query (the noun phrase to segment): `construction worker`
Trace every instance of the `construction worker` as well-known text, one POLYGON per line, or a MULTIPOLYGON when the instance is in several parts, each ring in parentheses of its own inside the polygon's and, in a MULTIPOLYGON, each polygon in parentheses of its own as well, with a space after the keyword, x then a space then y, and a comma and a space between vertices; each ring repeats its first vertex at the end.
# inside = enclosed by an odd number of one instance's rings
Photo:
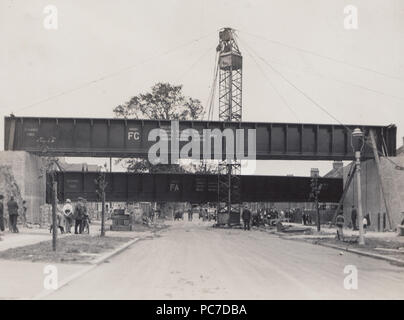
POLYGON ((343 232, 343 228, 345 220, 342 211, 340 211, 337 216, 336 219, 337 232, 337 236, 338 240, 344 240, 343 232))

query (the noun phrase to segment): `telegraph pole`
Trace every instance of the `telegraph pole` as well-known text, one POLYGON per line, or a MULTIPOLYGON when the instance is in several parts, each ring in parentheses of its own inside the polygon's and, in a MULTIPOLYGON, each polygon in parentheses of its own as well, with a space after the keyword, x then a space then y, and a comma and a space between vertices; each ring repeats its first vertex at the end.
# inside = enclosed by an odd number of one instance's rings
POLYGON ((101 237, 105 236, 105 189, 103 189, 102 192, 102 208, 101 225, 101 237))
POLYGON ((57 208, 57 182, 53 179, 55 179, 53 176, 52 187, 52 226, 53 224, 52 233, 52 247, 53 251, 56 251, 57 247, 57 231, 58 227, 57 222, 57 217, 56 212, 57 208))
POLYGON ((318 182, 318 177, 316 176, 314 176, 311 181, 311 196, 313 199, 315 203, 316 212, 317 216, 317 231, 320 232, 321 228, 320 220, 319 201, 319 194, 321 190, 322 186, 322 184, 319 185, 318 182))
POLYGON ((364 246, 365 242, 364 238, 363 219, 362 205, 361 188, 361 176, 360 171, 361 173, 360 156, 360 151, 356 151, 355 154, 356 160, 356 164, 357 190, 358 206, 358 210, 359 230, 359 244, 364 246))
MULTIPOLYGON (((110 172, 112 175, 112 157, 110 157, 109 161, 110 159, 110 164, 109 169, 110 167, 110 172)), ((110 201, 109 206, 110 204, 109 208, 111 211, 112 213, 112 201, 110 201)))
POLYGON ((357 185, 358 210, 359 230, 359 245, 363 245, 365 244, 363 224, 362 200, 361 193, 361 173, 360 175, 361 167, 361 152, 363 148, 364 144, 364 134, 360 128, 356 128, 352 133, 352 146, 354 150, 355 154, 355 158, 357 185))

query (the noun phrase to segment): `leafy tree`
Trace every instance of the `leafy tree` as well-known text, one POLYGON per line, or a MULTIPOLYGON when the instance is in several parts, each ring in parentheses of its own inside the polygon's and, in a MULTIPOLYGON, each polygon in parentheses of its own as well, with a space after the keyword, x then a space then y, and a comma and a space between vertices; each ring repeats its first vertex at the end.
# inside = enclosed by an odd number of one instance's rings
MULTIPOLYGON (((182 91, 182 85, 174 85, 167 83, 157 83, 151 88, 151 92, 143 94, 139 94, 133 97, 127 102, 114 108, 113 113, 119 118, 174 120, 197 120, 202 118, 204 111, 202 104, 199 100, 184 95, 182 91)), ((146 159, 132 158, 134 159, 126 159, 125 163, 129 172, 173 172, 178 173, 187 171, 184 167, 174 164, 163 164, 153 165, 146 159)))
POLYGON ((168 83, 157 83, 151 88, 151 92, 144 94, 140 94, 131 98, 129 101, 122 105, 117 106, 114 110, 116 117, 130 118, 134 118, 174 120, 195 120, 200 119, 203 115, 203 107, 200 100, 184 96, 181 85, 172 85, 168 83))

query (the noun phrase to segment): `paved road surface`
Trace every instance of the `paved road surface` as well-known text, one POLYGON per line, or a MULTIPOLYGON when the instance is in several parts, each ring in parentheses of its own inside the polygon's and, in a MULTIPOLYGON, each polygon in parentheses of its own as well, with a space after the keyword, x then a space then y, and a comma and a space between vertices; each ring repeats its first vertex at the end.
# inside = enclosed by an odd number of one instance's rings
POLYGON ((347 253, 340 255, 338 250, 318 246, 310 244, 283 239, 265 232, 217 229, 211 228, 209 223, 181 221, 171 223, 171 227, 163 231, 154 237, 137 242, 127 250, 51 295, 49 299, 330 299, 404 299, 404 269, 382 261, 347 253), (344 274, 343 270, 346 265, 355 265, 358 269, 358 290, 346 290, 343 286, 344 274))

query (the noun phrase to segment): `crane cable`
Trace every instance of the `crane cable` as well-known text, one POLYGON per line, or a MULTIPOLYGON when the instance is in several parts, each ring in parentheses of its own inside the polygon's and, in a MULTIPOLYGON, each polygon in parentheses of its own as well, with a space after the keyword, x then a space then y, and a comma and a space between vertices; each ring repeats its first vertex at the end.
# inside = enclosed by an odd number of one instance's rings
POLYGON ((182 74, 177 77, 175 81, 178 82, 182 81, 182 80, 189 72, 193 70, 196 65, 216 46, 211 46, 199 56, 190 67, 185 70, 182 74))
MULTIPOLYGON (((313 104, 342 126, 349 132, 352 134, 352 130, 341 122, 324 107, 312 98, 305 92, 298 87, 281 73, 280 71, 275 68, 268 62, 262 57, 258 54, 244 41, 244 42, 249 48, 254 53, 267 65, 287 83, 301 94, 313 104)), ((395 165, 395 169, 400 170, 404 170, 404 167, 399 165, 392 160, 387 156, 384 157, 391 163, 395 165)), ((374 147, 369 142, 364 139, 364 143, 365 143, 371 147, 374 147)), ((377 149, 377 153, 382 156, 384 156, 382 152, 378 150, 377 149)), ((384 137, 381 138, 384 140, 384 137)))
MULTIPOLYGON (((271 80, 264 71, 250 51, 246 46, 245 48, 247 52, 247 53, 252 59, 256 65, 257 67, 263 75, 268 81, 268 82, 277 95, 281 98, 282 101, 293 115, 299 123, 300 121, 300 119, 297 114, 294 110, 288 103, 285 98, 274 85, 271 80)), ((239 39, 240 43, 244 43, 243 42, 238 36, 237 38, 239 39)))
POLYGON ((213 117, 214 101, 216 89, 218 75, 219 63, 219 54, 220 53, 216 52, 214 67, 212 84, 207 103, 208 111, 208 118, 207 120, 211 121, 213 117))
POLYGON ((271 60, 268 59, 268 61, 278 65, 283 66, 288 69, 297 74, 309 74, 316 77, 321 78, 342 84, 342 85, 356 88, 367 91, 372 93, 389 97, 400 101, 404 101, 404 97, 388 93, 359 84, 337 78, 330 75, 326 74, 316 71, 308 70, 304 70, 300 68, 296 68, 282 62, 273 59, 271 60))
POLYGON ((402 82, 404 81, 404 79, 400 77, 391 75, 381 71, 376 70, 371 68, 358 65, 342 60, 322 54, 320 54, 310 50, 301 48, 275 40, 269 39, 261 35, 254 34, 246 31, 240 31, 243 33, 259 39, 291 49, 298 51, 318 57, 341 64, 346 65, 350 67, 373 73, 402 82))
POLYGON ((12 111, 15 112, 23 111, 43 103, 51 100, 71 93, 79 90, 88 86, 90 86, 96 83, 118 75, 123 72, 136 68, 144 64, 172 53, 178 50, 198 42, 204 39, 213 34, 213 32, 204 35, 196 39, 194 39, 188 42, 173 48, 167 50, 160 54, 154 55, 143 60, 142 62, 122 68, 114 72, 109 73, 102 76, 91 81, 89 81, 75 87, 58 93, 47 97, 38 101, 34 102, 12 111))

